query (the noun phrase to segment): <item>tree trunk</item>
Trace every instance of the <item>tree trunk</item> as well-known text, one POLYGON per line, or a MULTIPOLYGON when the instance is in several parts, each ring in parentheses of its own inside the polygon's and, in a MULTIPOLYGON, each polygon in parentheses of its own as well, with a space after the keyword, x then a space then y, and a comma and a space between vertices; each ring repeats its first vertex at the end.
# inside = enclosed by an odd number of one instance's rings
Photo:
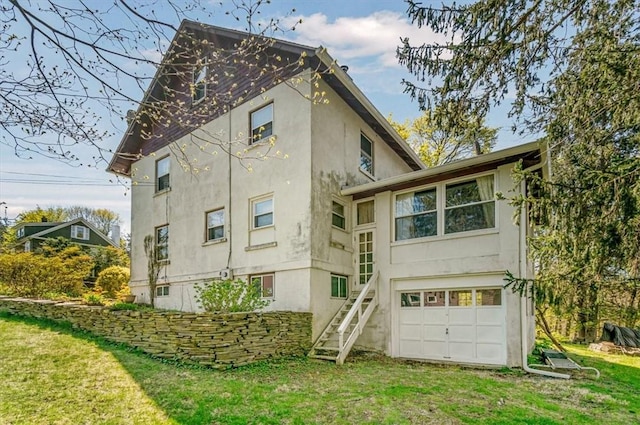
POLYGON ((540 308, 536 308, 537 313, 537 317, 543 331, 556 347, 562 352, 566 352, 566 349, 562 345, 553 335, 550 327, 545 317, 544 312, 540 308))

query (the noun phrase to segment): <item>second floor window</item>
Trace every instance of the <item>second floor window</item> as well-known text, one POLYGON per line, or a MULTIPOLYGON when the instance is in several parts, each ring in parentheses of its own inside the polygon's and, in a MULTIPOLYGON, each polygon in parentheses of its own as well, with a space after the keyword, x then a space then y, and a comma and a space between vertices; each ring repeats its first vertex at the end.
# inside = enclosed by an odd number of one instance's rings
POLYGON ((360 159, 360 169, 365 172, 371 176, 375 175, 374 174, 373 149, 373 145, 371 141, 365 136, 361 133, 360 159))
POLYGON ((418 192, 408 193, 397 195, 395 204, 396 214, 396 240, 400 240, 437 235, 437 206, 436 189, 430 189, 418 192))
POLYGON ((251 123, 251 137, 250 144, 255 143, 262 139, 269 137, 273 134, 273 102, 251 113, 250 119, 251 123))
POLYGON ((273 225, 273 198, 269 198, 263 199, 252 201, 252 214, 253 218, 252 220, 254 229, 265 227, 273 225))
POLYGON ((75 239, 84 240, 89 240, 89 230, 87 227, 78 225, 74 225, 72 226, 71 227, 71 237, 75 239))
POLYGON ((207 233, 206 240, 209 241, 218 240, 224 238, 224 209, 220 209, 206 213, 207 227, 207 233))
POLYGON ((170 157, 168 156, 156 161, 156 191, 158 192, 169 189, 170 185, 170 157))
POLYGON ((445 234, 454 233, 479 229, 494 228, 495 226, 494 175, 488 175, 471 180, 446 186, 445 225, 445 234))
POLYGON ((333 200, 332 205, 332 225, 339 228, 344 230, 346 227, 346 222, 344 209, 344 205, 341 204, 333 200))
POLYGON ((169 227, 166 224, 165 226, 156 227, 156 237, 155 242, 156 260, 159 261, 164 261, 168 260, 169 227))

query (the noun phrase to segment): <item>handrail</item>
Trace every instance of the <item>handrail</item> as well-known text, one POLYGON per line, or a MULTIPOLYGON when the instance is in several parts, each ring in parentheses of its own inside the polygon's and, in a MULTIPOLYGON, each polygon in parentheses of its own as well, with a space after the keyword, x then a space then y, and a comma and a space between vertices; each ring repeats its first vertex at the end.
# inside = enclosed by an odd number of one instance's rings
POLYGON ((373 281, 377 282, 379 272, 376 270, 372 275, 370 279, 362 289, 359 295, 356 299, 351 309, 345 317, 338 329, 339 334, 343 334, 351 321, 355 315, 355 308, 357 305, 359 309, 371 288, 373 281))
POLYGON ((371 277, 365 285, 349 311, 338 328, 338 346, 339 352, 336 360, 337 364, 342 364, 345 358, 358 335, 362 333, 363 322, 366 322, 377 305, 378 299, 378 290, 377 285, 379 273, 376 269, 371 277), (355 317, 357 312, 358 318, 358 322, 348 337, 346 343, 344 340, 344 333, 355 317), (363 303, 369 292, 375 283, 374 294, 372 300, 363 313, 362 308, 363 303))

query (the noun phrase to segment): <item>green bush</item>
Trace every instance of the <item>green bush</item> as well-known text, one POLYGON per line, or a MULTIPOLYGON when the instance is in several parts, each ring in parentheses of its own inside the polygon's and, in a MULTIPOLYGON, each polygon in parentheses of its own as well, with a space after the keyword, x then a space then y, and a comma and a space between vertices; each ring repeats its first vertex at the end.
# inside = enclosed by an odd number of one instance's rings
POLYGON ((54 256, 45 256, 27 252, 0 254, 0 281, 8 295, 28 297, 42 297, 48 293, 64 294, 70 296, 77 296, 82 294, 84 290, 83 281, 93 267, 93 263, 90 257, 77 247, 70 247, 54 256))
POLYGON ((88 305, 95 306, 103 306, 105 305, 103 296, 102 295, 95 293, 89 293, 84 296, 84 300, 88 305))
POLYGON ((225 313, 234 312, 248 312, 258 310, 268 305, 270 301, 265 299, 261 298, 261 291, 259 287, 248 283, 240 279, 234 280, 229 279, 221 280, 216 279, 202 284, 203 285, 195 284, 197 302, 207 312, 225 313))
POLYGON ((108 308, 111 310, 119 311, 128 310, 141 310, 142 308, 139 304, 131 303, 121 302, 112 305, 108 308))
POLYGON ((110 266, 100 272, 96 281, 96 290, 101 292, 106 296, 110 298, 114 298, 125 289, 126 289, 130 278, 130 272, 128 268, 117 266, 110 266))

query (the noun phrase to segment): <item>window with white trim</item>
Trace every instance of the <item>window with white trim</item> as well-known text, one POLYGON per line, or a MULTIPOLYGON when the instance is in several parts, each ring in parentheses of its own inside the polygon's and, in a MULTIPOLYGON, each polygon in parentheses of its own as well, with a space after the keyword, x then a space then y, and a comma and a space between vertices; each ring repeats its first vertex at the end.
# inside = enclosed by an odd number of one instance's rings
POLYGON ((84 240, 89 240, 90 232, 88 228, 84 226, 78 225, 72 225, 71 228, 71 238, 75 239, 84 240))
POLYGON ((25 228, 23 227, 19 229, 18 228, 17 234, 17 238, 19 239, 23 237, 24 237, 25 233, 25 228))
POLYGON ((169 238, 169 225, 165 225, 156 228, 155 235, 155 245, 156 259, 159 261, 167 261, 169 257, 168 258, 169 238))
POLYGON ((434 187, 422 189, 412 192, 395 194, 395 237, 396 241, 477 230, 495 228, 495 220, 494 175, 490 174, 449 184, 441 183, 434 187))
POLYGON ((375 204, 374 200, 368 200, 370 201, 359 202, 356 207, 356 221, 357 225, 361 225, 373 223, 375 222, 375 204))
POLYGON ((224 209, 220 209, 212 211, 206 213, 206 241, 212 241, 219 240, 224 238, 224 209))
POLYGON ((346 276, 334 274, 331 274, 331 298, 347 298, 348 279, 346 276))
POLYGON ((195 66, 193 71, 192 90, 192 104, 197 104, 205 98, 206 94, 206 82, 208 70, 208 65, 205 63, 195 66))
POLYGON ((271 103, 255 111, 251 112, 250 117, 251 134, 250 145, 270 136, 273 134, 273 103, 271 103))
POLYGON ((160 297, 169 296, 169 285, 158 285, 160 286, 156 286, 156 297, 160 297))
POLYGON ((270 198, 263 198, 254 200, 251 202, 252 208, 252 228, 255 229, 271 226, 274 224, 273 213, 274 213, 273 198, 269 197, 270 198))
POLYGON ((261 275, 255 275, 250 277, 251 283, 257 287, 259 291, 261 298, 274 298, 274 274, 263 274, 261 275))
POLYGON ((344 230, 346 229, 345 206, 338 202, 332 200, 332 225, 339 228, 344 230))
POLYGON ((450 184, 446 186, 446 200, 444 216, 445 225, 444 230, 445 234, 481 229, 491 228, 495 227, 494 175, 487 175, 470 180, 458 183, 450 184))
POLYGON ((170 158, 171 157, 167 156, 156 161, 156 192, 158 192, 169 189, 170 185, 170 158))
POLYGON ((361 134, 360 159, 360 169, 365 172, 372 176, 374 175, 373 147, 372 142, 363 134, 361 134))
POLYGON ((437 234, 437 199, 436 188, 416 192, 406 193, 397 195, 395 203, 396 216, 395 220, 396 230, 396 240, 402 240, 429 236, 433 236, 437 234))

